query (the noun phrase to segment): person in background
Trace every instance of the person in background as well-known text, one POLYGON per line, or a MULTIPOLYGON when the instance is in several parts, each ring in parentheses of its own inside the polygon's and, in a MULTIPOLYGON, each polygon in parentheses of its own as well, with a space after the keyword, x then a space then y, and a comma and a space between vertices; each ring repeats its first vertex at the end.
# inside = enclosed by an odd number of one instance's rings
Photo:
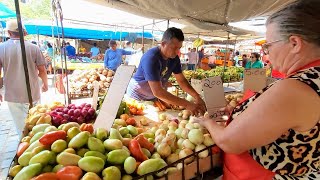
POLYGON ((52 61, 54 60, 53 57, 53 52, 54 54, 53 49, 51 43, 48 42, 47 44, 47 48, 46 51, 50 59, 47 60, 47 69, 50 74, 52 74, 52 61))
POLYGON ((97 43, 94 43, 92 48, 90 49, 91 57, 97 56, 100 52, 100 50, 97 46, 97 43))
MULTIPOLYGON (((127 42, 126 43, 126 48, 125 46, 124 50, 132 52, 135 51, 132 47, 132 43, 129 41, 127 42)), ((125 58, 125 63, 123 64, 128 65, 129 64, 132 57, 132 55, 126 55, 125 58)))
POLYGON ((127 89, 127 95, 132 98, 137 100, 152 101, 156 102, 156 101, 160 100, 168 104, 182 106, 189 110, 194 114, 203 114, 205 111, 205 104, 200 96, 192 87, 183 75, 180 61, 178 54, 184 40, 184 36, 182 30, 174 27, 171 27, 166 30, 163 35, 161 45, 150 49, 142 56, 141 61, 137 70, 130 82, 127 89), (166 90, 167 86, 168 80, 173 73, 181 89, 192 96, 195 100, 195 102, 191 102, 173 95, 166 90))
POLYGON ((246 63, 245 67, 246 69, 250 69, 254 68, 257 69, 262 68, 264 67, 263 63, 260 59, 260 54, 255 52, 253 53, 251 53, 250 60, 246 63))
POLYGON ((76 56, 76 50, 72 45, 71 46, 69 42, 67 42, 65 48, 67 57, 68 56, 76 56))
POLYGON ((198 51, 199 61, 200 61, 205 57, 204 52, 204 47, 203 49, 202 47, 200 51, 198 51))
MULTIPOLYGON (((20 38, 17 21, 16 19, 7 21, 6 29, 10 38, 10 40, 0 44, 0 74, 3 67, 4 84, 5 92, 4 96, 4 100, 8 102, 9 110, 13 118, 16 129, 18 134, 21 138, 23 133, 21 132, 24 130, 25 124, 24 120, 26 119, 28 113, 29 107, 29 100, 27 91, 25 74, 21 51, 20 38)), ((39 76, 42 81, 42 92, 46 92, 48 89, 48 83, 46 67, 46 62, 44 57, 39 47, 25 40, 25 47, 27 64, 28 68, 31 92, 33 103, 39 102, 40 98, 40 93, 39 76)), ((25 29, 23 25, 24 36, 28 34, 25 29)), ((0 93, 0 101, 2 101, 2 96, 0 93)))
POLYGON ((196 69, 196 65, 197 65, 199 60, 199 56, 196 50, 196 48, 194 48, 190 50, 192 51, 187 54, 188 56, 188 60, 189 58, 188 63, 188 70, 194 70, 196 69))
POLYGON ((227 108, 231 113, 227 127, 221 126, 214 120, 206 118, 194 119, 208 129, 214 141, 224 152, 224 165, 223 180, 320 180, 320 110, 320 30, 319 26, 320 18, 320 0, 298 0, 292 2, 270 16, 266 22, 266 43, 262 46, 265 52, 270 55, 270 61, 274 69, 286 74, 286 78, 275 82, 250 97, 234 109, 227 108))
POLYGON ((143 50, 143 46, 140 50, 136 51, 127 51, 123 49, 119 49, 118 50, 116 41, 112 40, 109 43, 110 49, 106 50, 104 58, 104 67, 110 69, 114 71, 116 71, 119 66, 121 65, 122 61, 122 56, 125 55, 131 55, 135 53, 143 50))
POLYGON ((242 57, 242 67, 245 67, 248 61, 247 54, 243 54, 242 57))
POLYGON ((234 59, 233 57, 234 66, 239 67, 240 67, 239 61, 239 57, 237 57, 241 54, 239 53, 241 52, 237 51, 235 53, 234 59))

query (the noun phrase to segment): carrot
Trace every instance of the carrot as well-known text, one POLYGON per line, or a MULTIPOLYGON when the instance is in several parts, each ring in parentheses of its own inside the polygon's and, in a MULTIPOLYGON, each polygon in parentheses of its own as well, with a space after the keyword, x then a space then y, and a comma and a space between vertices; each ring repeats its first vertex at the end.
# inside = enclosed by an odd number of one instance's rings
POLYGON ((23 142, 19 144, 17 152, 17 157, 20 157, 29 146, 29 142, 23 142))
POLYGON ((49 173, 40 174, 40 175, 33 178, 30 180, 59 180, 57 174, 55 173, 49 172, 51 173, 47 172, 49 173))
POLYGON ((134 158, 136 158, 137 161, 141 161, 142 162, 149 159, 148 158, 143 152, 142 153, 141 147, 138 141, 134 139, 132 139, 129 143, 129 149, 134 158))

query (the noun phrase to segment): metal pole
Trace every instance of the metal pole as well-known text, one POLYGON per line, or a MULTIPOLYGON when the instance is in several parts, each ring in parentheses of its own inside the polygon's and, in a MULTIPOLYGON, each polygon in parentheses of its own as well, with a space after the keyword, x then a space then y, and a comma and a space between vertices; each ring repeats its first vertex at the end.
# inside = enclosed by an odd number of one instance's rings
MULTIPOLYGON (((143 28, 142 31, 142 47, 144 47, 144 26, 141 28, 143 28)), ((144 53, 144 48, 142 52, 144 53)))
MULTIPOLYGON (((53 73, 54 73, 53 80, 53 86, 55 87, 56 77, 56 72, 55 67, 56 63, 55 60, 56 44, 55 39, 52 45, 53 47, 52 65, 53 73)), ((53 19, 52 22, 52 39, 54 39, 54 32, 53 19)), ((55 95, 56 93, 56 88, 53 89, 55 89, 55 95)))
POLYGON ((168 29, 170 24, 170 20, 168 18, 167 23, 167 29, 168 29))
POLYGON ((36 26, 37 30, 37 43, 39 48, 40 48, 40 44, 39 35, 39 30, 38 26, 36 26))
POLYGON ((26 85, 28 97, 29 103, 29 108, 30 110, 33 106, 33 102, 31 92, 30 82, 29 77, 28 66, 26 57, 26 53, 24 39, 24 33, 22 28, 21 19, 20 9, 19 4, 19 0, 15 0, 15 4, 16 14, 18 26, 20 39, 21 49, 22 59, 24 67, 24 71, 26 80, 26 85))
POLYGON ((155 38, 154 37, 154 33, 153 35, 154 31, 155 21, 153 18, 152 34, 152 47, 154 44, 155 38))
POLYGON ((120 33, 120 48, 124 48, 122 46, 122 28, 120 27, 121 28, 120 33))
POLYGON ((224 75, 226 68, 227 55, 227 51, 229 46, 230 33, 228 32, 227 38, 229 39, 227 39, 226 48, 224 60, 224 64, 222 77, 222 81, 224 81, 224 75))

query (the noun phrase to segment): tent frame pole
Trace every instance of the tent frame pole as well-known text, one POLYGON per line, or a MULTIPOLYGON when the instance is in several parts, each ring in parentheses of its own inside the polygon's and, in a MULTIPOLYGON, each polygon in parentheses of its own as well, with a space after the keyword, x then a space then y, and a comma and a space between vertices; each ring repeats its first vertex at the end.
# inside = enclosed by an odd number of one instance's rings
POLYGON ((26 85, 28 97, 29 103, 29 108, 30 110, 33 106, 33 101, 31 93, 30 81, 29 76, 28 65, 26 57, 25 43, 24 40, 24 33, 22 28, 21 17, 19 4, 19 0, 15 0, 16 17, 18 25, 20 40, 21 50, 22 58, 24 69, 25 76, 26 80, 26 85))

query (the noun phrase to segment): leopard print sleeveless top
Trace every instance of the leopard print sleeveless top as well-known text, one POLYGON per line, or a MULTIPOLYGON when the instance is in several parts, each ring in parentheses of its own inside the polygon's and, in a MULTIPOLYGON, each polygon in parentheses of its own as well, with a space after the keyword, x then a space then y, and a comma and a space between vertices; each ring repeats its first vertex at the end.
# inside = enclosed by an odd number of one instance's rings
MULTIPOLYGON (((320 179, 320 118, 318 122, 311 130, 304 132, 298 132, 292 129, 289 130, 276 140, 276 141, 265 146, 250 150, 249 152, 252 157, 255 160, 265 168, 270 170, 276 173, 275 180, 297 180, 320 179)), ((313 67, 298 72, 294 75, 290 76, 289 79, 294 79, 304 83, 309 86, 320 96, 320 67, 313 67)), ((280 81, 276 81, 268 86, 234 109, 231 120, 240 114, 255 100, 263 93, 276 83, 280 81)))

